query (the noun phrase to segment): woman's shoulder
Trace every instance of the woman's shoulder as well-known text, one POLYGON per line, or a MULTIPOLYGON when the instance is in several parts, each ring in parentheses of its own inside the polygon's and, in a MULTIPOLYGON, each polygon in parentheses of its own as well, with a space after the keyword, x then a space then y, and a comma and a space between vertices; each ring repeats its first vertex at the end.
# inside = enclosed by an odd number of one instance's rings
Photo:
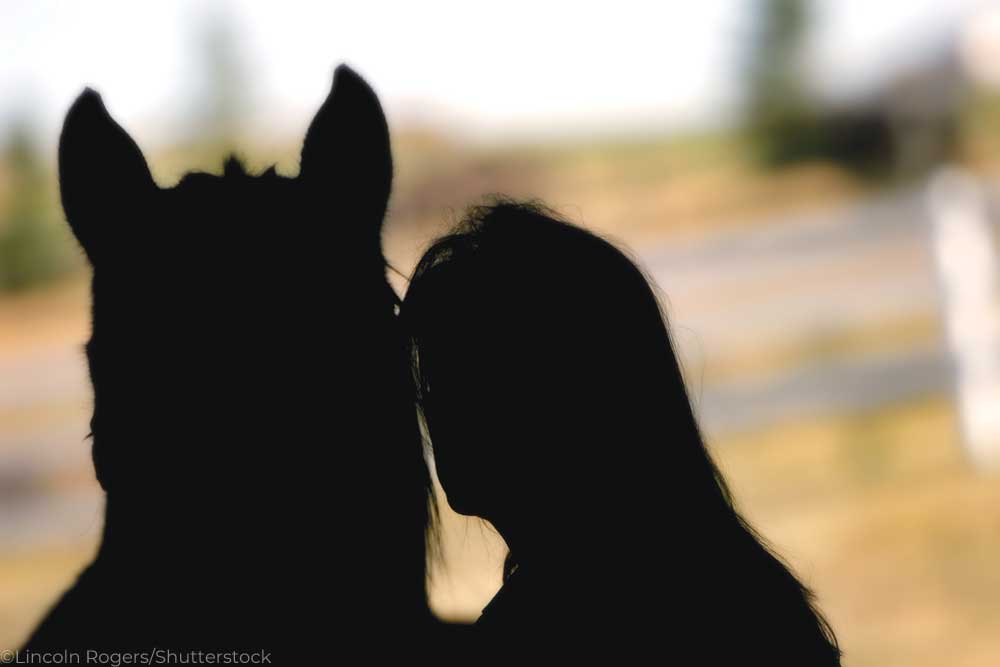
POLYGON ((524 572, 519 569, 510 575, 494 596, 483 609, 476 625, 480 627, 511 627, 516 626, 524 629, 541 625, 547 626, 572 613, 573 603, 573 593, 560 587, 555 578, 524 572))
POLYGON ((523 612, 526 600, 526 596, 530 596, 530 592, 523 591, 522 580, 516 573, 509 577, 482 610, 475 626, 491 628, 516 623, 523 612))

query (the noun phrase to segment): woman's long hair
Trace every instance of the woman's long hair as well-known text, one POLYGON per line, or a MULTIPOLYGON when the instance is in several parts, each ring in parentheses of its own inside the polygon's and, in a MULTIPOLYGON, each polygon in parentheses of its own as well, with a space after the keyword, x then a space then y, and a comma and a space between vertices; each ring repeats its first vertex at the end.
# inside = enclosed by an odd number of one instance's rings
MULTIPOLYGON (((735 508, 731 492, 707 449, 690 402, 664 314, 651 282, 633 260, 614 244, 564 220, 541 205, 502 200, 472 209, 451 232, 435 241, 418 262, 401 312, 409 335, 419 403, 426 419, 434 382, 457 365, 486 369, 466 382, 465 409, 506 422, 513 420, 531 432, 529 445, 505 435, 503 461, 511 459, 521 467, 501 467, 509 479, 501 481, 518 490, 509 502, 528 502, 588 538, 588 555, 578 569, 589 580, 610 572, 620 581, 657 582, 657 591, 691 615, 722 627, 742 626, 741 636, 765 646, 764 635, 788 634, 782 641, 813 645, 816 654, 840 655, 833 631, 812 603, 812 595, 735 508), (460 362, 443 363, 440 348, 458 346, 460 362)), ((519 563, 517 553, 508 555, 507 574, 519 563)))

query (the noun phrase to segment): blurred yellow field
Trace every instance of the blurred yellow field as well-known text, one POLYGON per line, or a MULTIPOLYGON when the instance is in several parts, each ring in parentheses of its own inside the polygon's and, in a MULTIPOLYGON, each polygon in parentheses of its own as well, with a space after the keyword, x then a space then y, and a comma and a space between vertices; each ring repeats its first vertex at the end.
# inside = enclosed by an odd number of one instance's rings
MULTIPOLYGON (((890 666, 984 665, 1000 659, 1000 637, 988 630, 1000 626, 1000 570, 1000 478, 974 473, 965 463, 957 443, 953 411, 946 400, 929 400, 856 416, 785 425, 714 441, 713 450, 744 512, 813 589, 838 635, 850 666, 890 666)), ((498 587, 504 546, 488 525, 453 514, 445 505, 443 511, 445 553, 430 582, 432 603, 442 617, 471 620, 498 587)), ((22 553, 0 559, 0 646, 15 646, 93 552, 93 539, 79 544, 22 553)), ((578 557, 586 557, 585 544, 578 557)))

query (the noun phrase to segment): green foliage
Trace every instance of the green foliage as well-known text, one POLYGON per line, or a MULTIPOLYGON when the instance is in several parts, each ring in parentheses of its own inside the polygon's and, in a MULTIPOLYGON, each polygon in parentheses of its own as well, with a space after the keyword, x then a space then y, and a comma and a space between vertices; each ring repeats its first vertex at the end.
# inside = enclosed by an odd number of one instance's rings
POLYGON ((8 196, 0 211, 0 292, 21 290, 47 282, 80 266, 79 253, 75 252, 70 235, 61 223, 57 212, 54 182, 50 174, 41 166, 36 145, 26 124, 14 123, 10 128, 2 162, 8 180, 7 187, 8 196))
POLYGON ((892 171, 896 151, 895 140, 888 113, 879 107, 833 110, 824 109, 811 97, 803 81, 801 67, 804 43, 808 35, 810 10, 808 0, 757 0, 758 14, 755 36, 751 43, 747 76, 747 97, 746 120, 747 138, 757 162, 766 167, 777 167, 808 160, 832 161, 864 178, 882 178, 892 171))
POLYGON ((807 152, 815 139, 811 128, 815 127, 814 115, 804 90, 798 68, 808 20, 807 9, 803 0, 759 0, 756 31, 752 42, 747 75, 747 125, 758 157, 764 164, 775 165, 797 160, 807 152))

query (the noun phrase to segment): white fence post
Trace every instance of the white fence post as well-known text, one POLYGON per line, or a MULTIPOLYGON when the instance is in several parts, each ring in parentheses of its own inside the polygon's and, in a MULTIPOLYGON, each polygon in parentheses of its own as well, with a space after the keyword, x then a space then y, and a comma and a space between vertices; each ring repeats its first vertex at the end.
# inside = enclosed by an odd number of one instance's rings
POLYGON ((998 261, 985 190, 974 176, 956 168, 946 166, 933 175, 928 190, 934 252, 943 293, 943 312, 948 343, 956 365, 957 399, 965 447, 971 460, 980 467, 1000 467, 1000 304, 998 298, 998 261))

